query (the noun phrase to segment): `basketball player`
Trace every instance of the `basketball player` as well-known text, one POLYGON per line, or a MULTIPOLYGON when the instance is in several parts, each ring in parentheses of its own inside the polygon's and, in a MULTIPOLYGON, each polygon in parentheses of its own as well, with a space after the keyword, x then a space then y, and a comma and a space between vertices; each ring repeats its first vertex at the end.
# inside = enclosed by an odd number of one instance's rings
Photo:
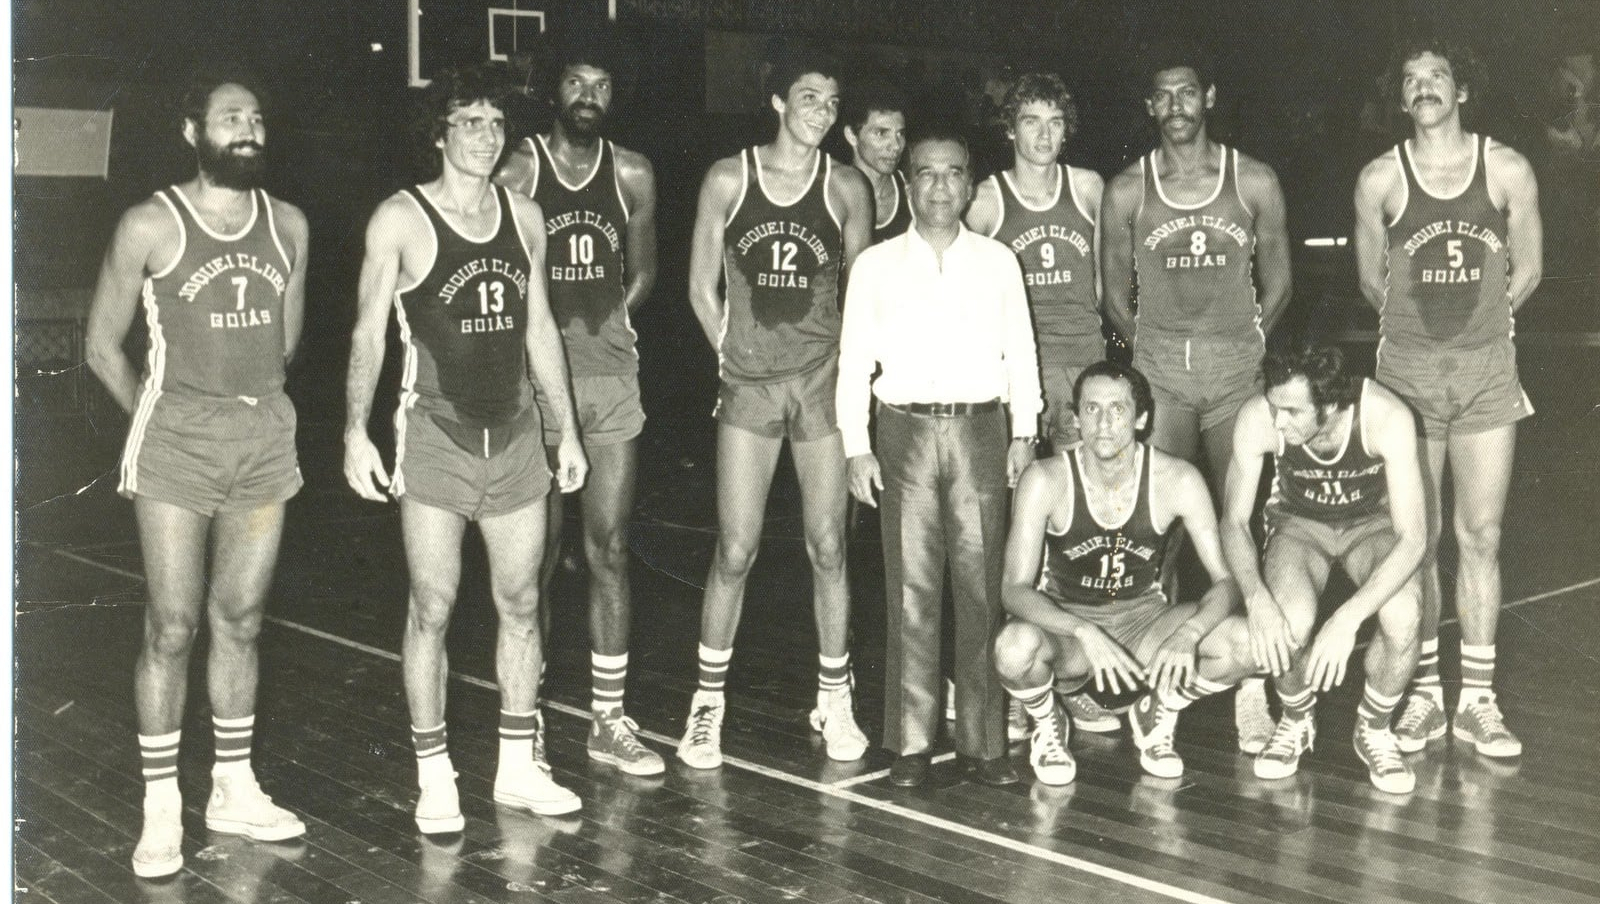
POLYGON ((858 170, 836 164, 818 148, 838 116, 839 84, 830 61, 798 50, 772 68, 769 100, 779 119, 775 140, 714 163, 701 186, 690 261, 690 299, 706 337, 718 352, 721 382, 717 407, 719 537, 706 583, 698 660, 698 683, 677 756, 692 767, 706 769, 721 765, 720 735, 725 707, 724 687, 748 575, 759 545, 768 491, 782 442, 788 437, 801 491, 806 547, 812 565, 814 611, 819 641, 819 689, 810 724, 823 733, 830 759, 852 761, 864 754, 868 742, 854 720, 847 642, 849 605, 844 546, 845 466, 834 406, 840 324, 839 290, 844 271, 869 241, 873 214, 871 190, 858 170))
POLYGON ((1424 493, 1412 414, 1403 401, 1373 381, 1347 376, 1338 348, 1302 347, 1268 355, 1263 366, 1265 395, 1246 402, 1237 419, 1221 529, 1224 553, 1245 598, 1254 664, 1272 673, 1283 713, 1271 741, 1254 762, 1255 775, 1271 780, 1295 774, 1299 759, 1313 744, 1315 694, 1341 684, 1361 624, 1376 615, 1377 629, 1365 656, 1366 681, 1353 741, 1375 787, 1391 793, 1410 793, 1416 779, 1401 755, 1389 721, 1416 664, 1420 593, 1416 571, 1426 544, 1424 493), (1341 563, 1357 591, 1327 617, 1313 637, 1320 597, 1333 564, 1341 563), (1265 459, 1274 460, 1273 488, 1266 505, 1267 542, 1259 564, 1249 528, 1265 459))
POLYGON ((181 869, 182 812, 177 765, 190 653, 202 613, 210 630, 207 682, 217 752, 205 820, 208 830, 275 842, 304 834, 304 824, 261 792, 250 764, 258 672, 257 642, 282 532, 285 503, 302 484, 296 460, 294 407, 283 391, 285 363, 295 350, 303 320, 308 227, 301 211, 261 191, 266 134, 259 92, 244 77, 202 74, 182 97, 182 135, 195 150, 198 172, 190 181, 160 191, 123 214, 101 267, 87 327, 87 362, 119 405, 134 416, 122 457, 120 492, 134 501, 149 596, 134 680, 144 791, 142 831, 131 864, 142 879, 169 875, 181 869), (141 297, 151 345, 141 374, 121 347, 141 297))
POLYGON ((906 146, 905 101, 899 92, 887 84, 868 82, 847 92, 843 105, 843 135, 852 150, 852 165, 867 178, 871 187, 875 216, 871 233, 871 245, 901 234, 911 225, 912 215, 904 178, 898 168, 906 146))
POLYGON ((1241 616, 1229 614, 1239 603, 1237 585, 1227 570, 1218 539, 1216 518, 1205 482, 1193 465, 1138 440, 1150 430, 1153 404, 1149 385, 1137 370, 1113 361, 1101 361, 1084 368, 1073 389, 1083 442, 1037 462, 1023 474, 1016 495, 1006 554, 1003 599, 1012 619, 995 638, 996 665, 1007 691, 1024 705, 1035 724, 1029 756, 1037 779, 1044 784, 1066 784, 1074 779, 1077 768, 1068 748, 1068 723, 1054 693, 1055 681, 1083 684, 1092 678, 1097 689, 1117 694, 1144 688, 1128 717, 1143 769, 1154 777, 1181 776, 1184 764, 1173 745, 1178 713, 1198 698, 1225 690, 1251 671, 1247 628, 1241 616), (1160 573, 1169 535, 1181 519, 1213 583, 1198 603, 1174 603, 1161 590, 1160 573))
POLYGON ((1416 751, 1444 734, 1447 726, 1438 665, 1438 628, 1441 603, 1436 548, 1442 522, 1441 499, 1446 462, 1451 473, 1457 546, 1456 605, 1461 624, 1462 689, 1453 725, 1454 735, 1488 757, 1520 755, 1522 744, 1506 727, 1492 687, 1497 621, 1502 600, 1498 545, 1515 448, 1516 422, 1533 412, 1517 376, 1512 319, 1541 280, 1542 232, 1534 173, 1523 155, 1485 136, 1464 131, 1460 116, 1471 99, 1476 62, 1466 50, 1438 40, 1420 40, 1400 49, 1390 70, 1400 107, 1411 119, 1415 135, 1366 166, 1355 191, 1357 261, 1363 295, 1381 314, 1377 379, 1419 411, 1426 442, 1430 540, 1422 571, 1423 598, 1420 658, 1416 682, 1396 727, 1401 750, 1416 751))
POLYGON ((550 314, 543 276, 545 234, 539 205, 489 182, 504 147, 506 87, 487 68, 445 71, 429 86, 419 130, 439 150, 440 172, 432 181, 397 193, 381 203, 368 224, 347 387, 344 472, 348 483, 365 499, 385 502, 385 488, 400 500, 401 524, 410 584, 402 663, 421 789, 414 820, 423 834, 459 833, 464 824, 447 745, 445 723, 446 635, 458 588, 466 523, 477 521, 488 553, 492 595, 499 618, 495 668, 501 696, 495 802, 545 815, 569 813, 582 805, 576 795, 553 781, 542 758, 542 734, 535 706, 542 661, 538 585, 550 484, 538 411, 531 398, 529 366, 561 427, 556 481, 564 493, 580 488, 587 469, 571 407, 559 333, 550 314), (366 428, 385 349, 385 329, 391 308, 398 322, 405 355, 396 420, 396 460, 392 475, 386 472, 366 428))
MULTIPOLYGON (((549 134, 529 137, 505 162, 495 181, 535 199, 544 215, 548 242, 548 293, 565 347, 576 414, 590 468, 583 496, 584 546, 590 574, 589 611, 593 719, 587 746, 590 757, 633 775, 655 775, 665 770, 661 757, 638 742, 634 722, 623 714, 631 616, 626 529, 633 506, 638 440, 645 418, 640 399, 636 337, 628 315, 647 299, 656 278, 655 188, 652 167, 643 155, 618 146, 601 136, 613 102, 615 59, 606 43, 571 45, 563 49, 553 95, 559 112, 549 134)), ((550 495, 540 595, 545 598, 559 556, 563 507, 560 494, 550 495)), ((561 436, 545 395, 539 394, 545 441, 552 461, 561 436)))
MULTIPOLYGON (((1013 147, 1013 167, 981 182, 965 219, 970 228, 1010 246, 1023 268, 1038 350, 1046 408, 1043 423, 1044 438, 1063 449, 1079 438, 1072 402, 1072 385, 1085 366, 1105 358, 1095 266, 1096 220, 1105 183, 1097 173, 1058 162, 1067 141, 1077 132, 1077 105, 1059 77, 1049 72, 1023 74, 1005 95, 1004 107, 1008 135, 1013 147)), ((1063 698, 1074 726, 1095 733, 1115 731, 1120 724, 1117 716, 1083 693, 1070 693, 1063 698)))
MULTIPOLYGON (((1209 139, 1206 114, 1215 104, 1216 90, 1201 52, 1181 45, 1157 45, 1145 64, 1150 79, 1144 107, 1159 129, 1160 146, 1111 180, 1102 208, 1102 271, 1107 317, 1133 348, 1134 365, 1148 376, 1160 413, 1150 440, 1158 448, 1194 462, 1203 443, 1214 499, 1219 499, 1230 455, 1234 416, 1242 404, 1259 393, 1258 380, 1266 333, 1282 311, 1292 289, 1284 200, 1275 173, 1266 164, 1209 139)), ((1245 680, 1235 700, 1241 750, 1253 754, 1260 752, 1273 728, 1260 680, 1245 680)))

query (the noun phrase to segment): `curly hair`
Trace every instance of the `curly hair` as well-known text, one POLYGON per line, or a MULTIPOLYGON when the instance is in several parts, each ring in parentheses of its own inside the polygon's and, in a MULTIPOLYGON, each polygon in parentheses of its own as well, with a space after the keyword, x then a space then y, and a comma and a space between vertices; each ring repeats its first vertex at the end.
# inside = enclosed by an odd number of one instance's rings
POLYGON ((1444 59, 1450 64, 1452 76, 1458 88, 1470 90, 1477 82, 1482 71, 1479 59, 1468 45, 1439 35, 1415 35, 1396 46, 1384 74, 1382 88, 1385 98, 1398 105, 1403 103, 1402 91, 1405 64, 1425 53, 1431 53, 1444 59))
POLYGON ((445 136, 449 128, 449 116, 456 110, 482 101, 504 112, 508 110, 514 96, 514 87, 501 66, 487 64, 445 69, 435 76, 420 97, 412 123, 412 135, 415 154, 415 169, 429 179, 436 177, 443 167, 436 143, 445 136))
POLYGON ((252 72, 238 68, 203 69, 193 73, 178 101, 180 120, 179 125, 190 122, 203 129, 211 98, 217 89, 228 84, 237 85, 252 93, 264 114, 268 106, 268 96, 252 72))
POLYGON ((1003 105, 1004 121, 1009 127, 1015 124, 1018 113, 1023 105, 1032 102, 1042 102, 1054 105, 1063 112, 1065 123, 1065 138, 1070 139, 1077 133, 1079 114, 1075 100, 1059 76, 1053 73, 1040 73, 1023 74, 1006 93, 1003 105))
POLYGON ((1268 353, 1263 362, 1262 369, 1264 388, 1268 390, 1285 385, 1298 375, 1306 380, 1313 404, 1320 409, 1330 405, 1341 408, 1354 404, 1360 396, 1361 380, 1346 373, 1343 353, 1338 347, 1312 344, 1302 344, 1268 353))

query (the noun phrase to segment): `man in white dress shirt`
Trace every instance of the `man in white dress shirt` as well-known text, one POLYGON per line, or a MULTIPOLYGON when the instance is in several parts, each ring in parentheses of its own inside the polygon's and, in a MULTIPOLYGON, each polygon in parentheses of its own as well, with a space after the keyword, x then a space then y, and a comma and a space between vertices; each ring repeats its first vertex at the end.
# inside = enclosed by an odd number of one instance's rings
POLYGON ((851 273, 842 328, 837 408, 853 496, 871 506, 881 491, 888 622, 885 745, 898 755, 890 773, 893 784, 913 787, 925 779, 940 714, 940 616, 944 571, 948 564, 954 584, 957 717, 953 742, 962 765, 987 785, 1018 781, 1007 758, 1001 687, 993 667, 990 641, 1003 621, 1000 592, 1008 491, 1031 460, 1042 401, 1034 343, 1020 266, 1006 246, 965 229, 960 218, 972 196, 970 152, 960 133, 932 125, 911 142, 908 175, 914 228, 863 251, 851 273), (879 400, 876 455, 868 429, 871 398, 879 400))

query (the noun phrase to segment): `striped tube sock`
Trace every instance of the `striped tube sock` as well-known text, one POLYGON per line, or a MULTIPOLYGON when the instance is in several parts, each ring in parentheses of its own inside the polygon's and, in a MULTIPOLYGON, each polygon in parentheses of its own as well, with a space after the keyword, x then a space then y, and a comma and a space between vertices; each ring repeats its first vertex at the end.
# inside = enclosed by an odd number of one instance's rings
POLYGON ((1310 714, 1316 704, 1316 695, 1309 687, 1296 694, 1286 694, 1279 684, 1278 695, 1285 717, 1304 718, 1310 714))
POLYGON ((176 790, 177 764, 181 733, 180 729, 167 734, 150 736, 139 734, 138 741, 140 752, 142 774, 148 789, 153 784, 170 782, 174 793, 176 790))
POLYGON ((433 758, 448 755, 445 723, 440 723, 437 727, 422 729, 412 726, 411 731, 412 742, 419 762, 433 758))
POLYGON ((1401 698, 1401 694, 1390 696, 1383 695, 1368 682, 1365 686, 1362 700, 1358 707, 1358 718, 1371 728, 1385 731, 1389 728, 1392 714, 1401 698))
POLYGON ((1005 688, 1008 694, 1022 705, 1024 709, 1036 722, 1050 716, 1054 709, 1055 703, 1053 695, 1054 687, 1051 682, 1038 687, 1022 689, 1015 689, 1008 686, 1005 688))
POLYGON ((627 651, 617 655, 606 655, 591 651, 592 710, 596 712, 607 712, 622 709, 629 658, 627 651))
POLYGON ((1418 692, 1429 694, 1442 710, 1443 702, 1443 694, 1440 677, 1439 663, 1438 638, 1436 637, 1421 641, 1419 661, 1413 677, 1413 689, 1418 692))
POLYGON ((698 687, 700 691, 723 693, 733 651, 732 647, 722 650, 714 649, 702 643, 698 648, 698 687))
POLYGON ((1491 693, 1495 667, 1496 653, 1496 645, 1471 645, 1463 643, 1460 647, 1461 663, 1461 689, 1459 705, 1464 706, 1484 699, 1491 693))
POLYGON ((1197 675, 1190 683, 1181 686, 1172 691, 1158 695, 1157 702, 1165 708, 1176 711, 1181 710, 1197 700, 1229 689, 1232 685, 1215 682, 1197 675))
POLYGON ((820 698, 838 690, 842 690, 848 687, 850 678, 849 663, 849 655, 847 653, 837 657, 831 657, 819 654, 818 693, 820 698))
POLYGON ((212 717, 215 746, 215 761, 213 772, 234 773, 249 772, 255 717, 251 715, 232 719, 212 717))
POLYGON ((501 710, 499 716, 499 762, 502 768, 509 764, 533 764, 534 737, 538 729, 538 710, 525 713, 515 713, 501 710))

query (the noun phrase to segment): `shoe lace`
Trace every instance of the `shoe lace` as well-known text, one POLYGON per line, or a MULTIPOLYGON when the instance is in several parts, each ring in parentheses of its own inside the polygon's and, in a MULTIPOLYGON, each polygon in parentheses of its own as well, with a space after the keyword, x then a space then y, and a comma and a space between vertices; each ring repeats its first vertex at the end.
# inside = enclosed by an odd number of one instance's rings
POLYGON ((1060 727, 1058 722, 1059 716, 1055 713, 1038 720, 1031 741, 1032 749, 1039 762, 1062 762, 1069 758, 1062 741, 1060 727))
POLYGON ((1468 704, 1467 709, 1479 723, 1486 735, 1492 735, 1509 733, 1504 723, 1504 717, 1492 697, 1468 704))
POLYGON ((1297 756, 1302 750, 1310 748, 1309 727, 1309 719, 1285 719, 1279 722, 1262 756, 1272 758, 1291 758, 1297 756), (1306 739, 1302 748, 1302 738, 1306 739))
POLYGON ((1435 705, 1431 696, 1424 694, 1415 694, 1408 702, 1397 723, 1400 729, 1410 732, 1416 731, 1428 717, 1435 705))
POLYGON ((629 717, 621 715, 618 719, 612 720, 608 726, 614 744, 630 755, 637 754, 645 749, 634 733, 639 729, 637 723, 629 717))
POLYGON ((1273 722, 1267 709, 1264 692, 1241 690, 1236 696, 1236 723, 1241 733, 1249 735, 1266 735, 1274 733, 1276 727, 1273 722))
POLYGON ((1371 728, 1363 725, 1358 730, 1363 747, 1367 754, 1373 771, 1382 774, 1398 771, 1404 768, 1404 762, 1401 756, 1396 739, 1391 731, 1371 728))
POLYGON ((1068 695, 1063 699, 1069 714, 1086 719, 1097 719, 1112 715, 1111 711, 1102 706, 1087 694, 1080 693, 1068 695))
POLYGON ((703 704, 695 709, 691 720, 690 735, 692 745, 707 745, 712 743, 717 728, 720 721, 720 708, 710 704, 703 704))

